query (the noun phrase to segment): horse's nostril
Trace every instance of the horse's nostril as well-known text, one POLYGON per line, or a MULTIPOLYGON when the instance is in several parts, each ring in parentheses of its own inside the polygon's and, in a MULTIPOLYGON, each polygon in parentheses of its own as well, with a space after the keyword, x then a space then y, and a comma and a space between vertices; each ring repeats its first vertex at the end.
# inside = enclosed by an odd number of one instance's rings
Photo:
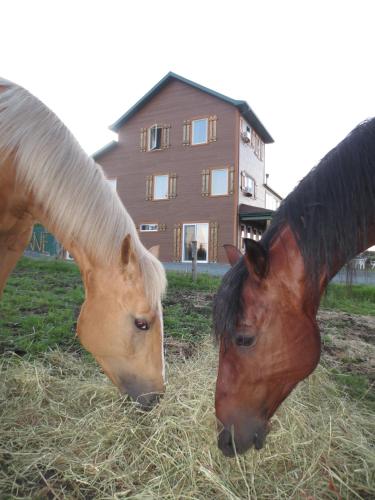
POLYGON ((260 450, 263 446, 263 440, 261 436, 260 437, 258 433, 255 433, 254 436, 253 442, 256 450, 260 450))
POLYGON ((218 441, 218 446, 226 457, 234 457, 235 455, 235 451, 233 445, 232 435, 230 431, 227 429, 223 429, 223 431, 219 434, 218 441))
POLYGON ((137 397, 137 403, 140 405, 141 409, 145 411, 149 411, 155 406, 159 403, 160 399, 163 395, 159 393, 150 393, 148 394, 143 394, 137 397))

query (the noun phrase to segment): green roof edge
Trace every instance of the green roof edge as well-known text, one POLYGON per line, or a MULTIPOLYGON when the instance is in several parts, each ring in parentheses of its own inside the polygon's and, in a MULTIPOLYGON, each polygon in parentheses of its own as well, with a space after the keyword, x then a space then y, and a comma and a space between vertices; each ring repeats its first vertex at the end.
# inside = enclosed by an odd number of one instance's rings
POLYGON ((274 141, 272 137, 252 110, 246 101, 240 100, 236 100, 189 80, 173 72, 169 72, 124 114, 109 127, 112 131, 118 132, 117 131, 163 88, 173 79, 174 79, 186 84, 226 102, 236 107, 250 124, 255 128, 262 139, 266 143, 273 143, 274 141))

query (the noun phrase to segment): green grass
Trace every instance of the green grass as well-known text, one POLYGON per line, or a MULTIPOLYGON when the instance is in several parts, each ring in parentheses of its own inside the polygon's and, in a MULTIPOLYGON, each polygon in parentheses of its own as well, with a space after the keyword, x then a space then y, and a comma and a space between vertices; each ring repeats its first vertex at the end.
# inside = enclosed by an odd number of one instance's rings
POLYGON ((209 275, 205 273, 198 273, 196 282, 192 282, 191 273, 169 272, 167 273, 168 279, 168 289, 171 291, 178 289, 193 290, 207 292, 215 292, 217 289, 221 281, 221 277, 214 277, 209 275))
POLYGON ((58 345, 66 349, 79 349, 78 343, 75 339, 75 326, 79 308, 84 296, 79 270, 74 264, 55 261, 35 260, 23 258, 19 263, 7 282, 0 305, 0 352, 9 351, 14 351, 22 354, 43 352, 52 347, 58 345))
MULTIPOLYGON (((22 258, 7 282, 0 305, 0 353, 7 351, 34 355, 58 346, 66 350, 82 350, 75 336, 76 322, 80 307, 84 299, 84 293, 79 271, 75 264, 67 262, 22 258)), ((164 303, 164 318, 166 334, 179 339, 195 342, 211 331, 211 306, 212 296, 219 284, 220 279, 211 277, 206 274, 199 274, 196 282, 192 281, 190 274, 171 272, 168 276, 168 291, 164 303)))
POLYGON ((353 314, 370 315, 375 315, 375 286, 361 285, 353 285, 349 287, 345 285, 337 284, 330 284, 325 295, 322 300, 321 307, 325 309, 337 310, 353 314))

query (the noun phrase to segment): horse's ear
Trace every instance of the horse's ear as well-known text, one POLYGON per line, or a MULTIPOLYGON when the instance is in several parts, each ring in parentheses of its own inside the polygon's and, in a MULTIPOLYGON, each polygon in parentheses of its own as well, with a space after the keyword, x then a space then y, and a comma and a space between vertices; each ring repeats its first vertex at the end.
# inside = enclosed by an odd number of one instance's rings
POLYGON ((229 244, 225 244, 224 247, 228 260, 231 266, 234 266, 242 256, 242 255, 238 248, 233 245, 229 244))
POLYGON ((255 273, 259 278, 263 278, 267 272, 268 266, 268 255, 266 249, 258 242, 252 239, 246 238, 244 240, 246 252, 245 255, 245 262, 248 269, 251 274, 255 273))
POLYGON ((159 259, 160 245, 155 245, 151 247, 148 250, 152 255, 158 259, 159 259))

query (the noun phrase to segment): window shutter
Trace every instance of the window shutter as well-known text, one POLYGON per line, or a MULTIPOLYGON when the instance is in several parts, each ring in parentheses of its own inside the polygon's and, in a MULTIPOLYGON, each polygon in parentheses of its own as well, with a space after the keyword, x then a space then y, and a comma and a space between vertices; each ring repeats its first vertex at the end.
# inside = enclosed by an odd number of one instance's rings
POLYGON ((229 194, 233 194, 234 190, 234 166, 231 166, 229 169, 229 181, 228 192, 229 194))
POLYGON ((209 226, 210 230, 209 245, 209 261, 212 262, 217 262, 218 246, 218 223, 216 222, 210 222, 209 226))
POLYGON ((146 200, 152 200, 153 198, 153 176, 151 175, 146 177, 146 200))
POLYGON ((209 128, 208 141, 211 142, 216 142, 217 138, 217 117, 216 115, 214 116, 210 116, 209 119, 209 128))
POLYGON ((170 148, 170 131, 171 125, 163 125, 162 138, 162 147, 163 149, 167 149, 170 148))
POLYGON ((169 191, 168 196, 171 200, 172 199, 176 198, 177 194, 176 189, 177 181, 177 177, 176 173, 171 173, 173 174, 169 174, 169 191))
POLYGON ((142 152, 147 151, 147 128, 141 128, 140 135, 140 151, 142 152))
POLYGON ((159 224, 159 231, 166 231, 167 228, 166 224, 159 224))
POLYGON ((209 185, 210 175, 210 171, 207 169, 206 169, 202 171, 202 196, 209 196, 210 192, 209 185))
POLYGON ((176 224, 174 227, 174 236, 173 240, 174 246, 174 261, 176 262, 180 262, 181 260, 181 253, 182 247, 181 249, 182 237, 182 228, 181 224, 176 224))
POLYGON ((188 146, 186 145, 190 145, 191 129, 191 121, 187 120, 185 120, 183 126, 183 145, 188 146))

